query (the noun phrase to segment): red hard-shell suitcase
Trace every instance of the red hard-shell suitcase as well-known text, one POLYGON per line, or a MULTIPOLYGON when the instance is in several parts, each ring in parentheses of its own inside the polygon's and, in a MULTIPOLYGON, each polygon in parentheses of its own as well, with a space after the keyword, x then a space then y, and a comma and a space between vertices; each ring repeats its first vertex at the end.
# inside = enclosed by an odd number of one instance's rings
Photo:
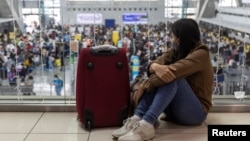
POLYGON ((79 122, 83 124, 86 129, 89 129, 97 127, 120 126, 122 125, 123 120, 127 118, 128 114, 129 96, 129 91, 130 87, 129 82, 129 75, 128 60, 126 55, 126 51, 122 48, 118 48, 113 46, 105 45, 88 48, 84 48, 81 50, 78 62, 77 74, 76 85, 76 104, 79 122))

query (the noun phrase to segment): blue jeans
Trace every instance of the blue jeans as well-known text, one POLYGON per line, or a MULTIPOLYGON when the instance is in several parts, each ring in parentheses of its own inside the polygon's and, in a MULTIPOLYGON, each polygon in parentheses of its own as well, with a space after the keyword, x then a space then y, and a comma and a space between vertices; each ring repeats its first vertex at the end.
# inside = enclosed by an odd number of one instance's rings
POLYGON ((55 87, 55 89, 57 96, 60 96, 61 94, 62 87, 55 87))
POLYGON ((195 125, 199 124, 205 120, 207 116, 207 115, 204 111, 200 102, 185 79, 180 79, 182 80, 176 80, 163 86, 153 90, 149 92, 145 92, 141 98, 137 107, 135 110, 134 114, 140 117, 150 123, 153 124, 157 121, 158 117, 162 112, 166 113, 168 117, 175 121, 176 123, 188 125, 195 125))

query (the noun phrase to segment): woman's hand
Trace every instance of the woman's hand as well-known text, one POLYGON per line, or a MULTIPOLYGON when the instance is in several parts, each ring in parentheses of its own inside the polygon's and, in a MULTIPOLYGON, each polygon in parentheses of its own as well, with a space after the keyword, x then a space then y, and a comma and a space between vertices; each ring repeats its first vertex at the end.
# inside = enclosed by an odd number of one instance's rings
POLYGON ((173 81, 176 77, 174 73, 172 72, 176 70, 173 66, 167 65, 162 65, 156 64, 158 65, 154 65, 154 71, 157 76, 165 82, 167 83, 173 81))
POLYGON ((140 99, 143 94, 145 89, 143 85, 143 84, 144 83, 140 84, 139 88, 136 90, 133 96, 133 99, 132 99, 136 107, 138 104, 140 99))

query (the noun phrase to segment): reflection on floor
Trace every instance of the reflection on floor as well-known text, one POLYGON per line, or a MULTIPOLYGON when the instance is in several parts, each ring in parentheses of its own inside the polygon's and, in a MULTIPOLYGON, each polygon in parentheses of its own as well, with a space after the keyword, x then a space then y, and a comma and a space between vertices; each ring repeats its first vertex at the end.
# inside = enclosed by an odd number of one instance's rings
MULTIPOLYGON (((76 112, 12 112, 0 112, 0 139, 4 141, 112 141, 111 132, 119 127, 115 127, 94 129, 90 132, 85 130, 80 127, 78 122, 76 119, 76 112)), ((186 126, 178 125, 168 122, 160 121, 160 126, 157 130, 156 138, 152 140, 157 141, 207 141, 207 126, 211 124, 219 124, 223 125, 230 124, 250 124, 250 113, 210 113, 206 121, 200 125, 196 126, 186 126)))

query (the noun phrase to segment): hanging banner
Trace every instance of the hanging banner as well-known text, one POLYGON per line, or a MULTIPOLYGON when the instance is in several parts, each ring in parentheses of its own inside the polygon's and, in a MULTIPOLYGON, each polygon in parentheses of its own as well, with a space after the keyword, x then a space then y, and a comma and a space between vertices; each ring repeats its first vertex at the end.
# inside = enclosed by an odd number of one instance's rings
POLYGON ((114 28, 115 26, 115 19, 105 19, 105 27, 108 28, 114 28))
POLYGON ((81 41, 81 34, 75 34, 74 39, 75 37, 75 41, 81 41))
POLYGON ((119 39, 119 32, 117 31, 113 31, 112 34, 112 40, 114 43, 116 47, 117 45, 117 43, 119 39))
POLYGON ((102 13, 80 13, 81 14, 77 14, 77 24, 102 24, 103 22, 103 17, 102 13))
POLYGON ((147 24, 148 22, 148 17, 147 13, 123 13, 122 18, 123 25, 124 24, 147 24))

